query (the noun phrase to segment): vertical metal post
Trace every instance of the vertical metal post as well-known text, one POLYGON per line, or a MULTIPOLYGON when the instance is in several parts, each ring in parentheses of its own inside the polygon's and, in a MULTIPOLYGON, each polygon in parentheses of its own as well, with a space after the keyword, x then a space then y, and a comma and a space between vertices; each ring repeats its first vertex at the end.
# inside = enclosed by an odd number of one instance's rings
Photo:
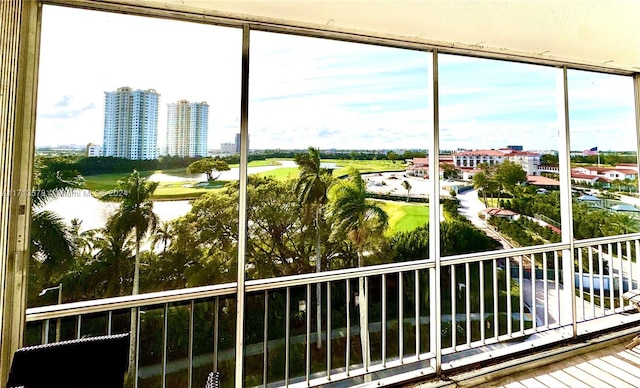
POLYGON ((419 270, 415 270, 414 274, 415 280, 415 324, 415 337, 416 357, 419 361, 420 355, 420 298, 419 275, 419 270))
POLYGON ((112 326, 113 312, 114 311, 110 310, 107 315, 107 335, 111 335, 112 333, 112 326))
MULTIPOLYGON (((311 364, 311 354, 310 352, 311 334, 310 308, 311 304, 311 285, 307 283, 306 292, 306 308, 305 312, 306 326, 306 355, 305 359, 306 363, 306 381, 308 387, 310 382, 311 364)), ((319 292, 317 297, 318 301, 320 297, 320 293, 319 292)), ((321 338, 317 338, 318 344, 321 338)))
POLYGON ((345 369, 346 375, 349 376, 350 368, 350 345, 351 338, 350 315, 350 300, 351 296, 350 287, 350 279, 346 279, 346 336, 346 340, 345 369))
MULTIPOLYGON (((369 304, 369 296, 368 281, 369 277, 367 275, 364 279, 364 288, 365 296, 364 301, 365 305, 364 312, 364 332, 361 327, 361 333, 365 333, 364 338, 361 338, 365 345, 364 344, 365 353, 361 355, 365 372, 368 372, 369 368, 370 359, 369 326, 368 308, 369 304)), ((363 312, 363 306, 360 306, 360 311, 362 315, 363 312)))
POLYGON ((50 324, 50 320, 48 319, 47 318, 44 322, 43 326, 42 337, 42 343, 44 344, 48 344, 49 342, 49 336, 50 324))
MULTIPOLYGON (((37 1, 14 0, 0 2, 0 104, 0 191, 4 193, 19 192, 26 193, 30 192, 33 175, 36 101, 40 36, 41 4, 37 1)), ((8 376, 14 351, 23 345, 28 277, 28 262, 31 197, 27 195, 0 195, 0 339, 0 386, 5 386, 8 376)))
POLYGON ((193 298, 190 303, 189 327, 188 360, 188 387, 191 388, 193 383, 193 368, 194 364, 193 362, 194 340, 194 331, 195 301, 193 298))
POLYGON ((470 284, 470 266, 468 262, 465 265, 465 299, 466 321, 466 345, 470 347, 472 334, 471 331, 471 297, 470 293, 471 289, 470 284))
POLYGON ((135 367, 133 373, 134 384, 134 388, 138 388, 139 379, 138 378, 139 364, 140 340, 141 312, 140 307, 136 307, 131 310, 135 312, 135 316, 131 318, 136 320, 135 337, 135 361, 134 363, 135 367))
POLYGON ((450 274, 451 310, 451 320, 450 318, 451 326, 451 346, 454 352, 456 350, 457 340, 457 292, 456 285, 457 287, 456 278, 456 273, 455 275, 456 267, 454 263, 450 267, 450 274))
POLYGON ((604 276, 603 253, 602 246, 600 243, 598 246, 598 262, 599 266, 600 294, 600 300, 601 314, 604 315, 605 313, 605 307, 604 284, 604 276))
POLYGON ((288 386, 289 382, 290 354, 290 287, 286 287, 286 298, 285 309, 286 307, 285 316, 285 369, 284 382, 285 386, 288 386))
POLYGON ((429 175, 430 179, 429 194, 429 231, 430 235, 429 252, 429 258, 435 261, 435 267, 431 272, 430 279, 433 279, 431 289, 433 296, 430 331, 431 347, 435 354, 435 363, 434 368, 437 374, 441 374, 442 354, 442 340, 441 336, 442 328, 441 301, 441 274, 440 251, 440 219, 439 196, 440 191, 439 172, 439 91, 438 68, 438 50, 434 49, 432 53, 432 70, 429 74, 428 90, 429 108, 431 112, 432 125, 429 146, 429 175))
POLYGON ((165 303, 163 310, 163 336, 162 359, 162 380, 161 384, 162 388, 166 387, 167 364, 168 342, 168 303, 165 303))
POLYGON ((399 312, 398 317, 398 339, 399 359, 401 363, 403 363, 404 349, 403 347, 404 343, 404 334, 403 325, 404 321, 403 306, 404 297, 403 282, 403 272, 399 272, 398 275, 399 279, 398 284, 398 308, 399 312))
POLYGON ((479 305, 480 311, 480 333, 481 337, 480 339, 482 344, 484 344, 486 339, 485 310, 485 294, 484 290, 485 284, 485 280, 484 261, 480 260, 479 263, 479 297, 480 307, 479 305))
POLYGON ((511 257, 506 257, 505 283, 506 282, 505 288, 506 286, 506 295, 507 315, 506 319, 507 327, 507 333, 510 337, 512 334, 512 314, 511 291, 511 257))
POLYGON ((613 273, 614 259, 613 252, 612 248, 614 248, 610 242, 607 246, 607 250, 609 258, 609 275, 608 273, 609 281, 609 292, 610 308, 610 312, 613 313, 615 309, 615 299, 614 297, 615 291, 613 273))
POLYGON ((559 316, 560 324, 572 324, 572 336, 577 337, 576 303, 574 281, 575 277, 574 258, 575 251, 573 233, 571 180, 570 157, 570 128, 567 66, 557 69, 556 78, 556 87, 557 114, 559 121, 559 139, 560 143, 559 152, 560 199, 561 215, 561 226, 562 242, 569 245, 568 250, 563 250, 562 257, 563 291, 557 297, 566 311, 570 309, 570 317, 559 316))
POLYGON ((544 324, 545 328, 548 328, 549 324, 548 320, 549 316, 550 308, 549 304, 548 283, 548 265, 547 252, 543 252, 543 266, 544 270, 543 275, 543 283, 544 305, 544 324))
MULTIPOLYGON (((521 287, 519 294, 519 330, 522 335, 524 332, 524 293, 521 287)), ((519 278, 518 280, 518 284, 522 285, 524 281, 523 260, 521 254, 518 258, 518 274, 519 278)))
MULTIPOLYGON (((56 342, 60 342, 61 330, 61 318, 58 318, 56 322, 56 342)), ((61 282, 58 287, 58 305, 62 304, 62 291, 63 285, 61 282)), ((80 338, 80 316, 78 316, 78 337, 76 338, 80 338)))
POLYGON ((624 303, 622 295, 624 293, 623 288, 623 283, 624 279, 623 275, 624 269, 624 263, 623 259, 622 246, 620 242, 618 242, 617 245, 618 254, 618 258, 620 262, 620 269, 618 275, 619 282, 618 286, 619 298, 619 304, 620 308, 624 308, 624 303))
POLYGON ((592 317, 595 318, 596 314, 595 305, 596 307, 595 301, 594 280, 593 257, 593 250, 590 246, 588 249, 589 271, 589 275, 590 301, 592 313, 592 317))
POLYGON ((493 297, 493 324, 494 338, 497 342, 499 335, 499 304, 498 298, 499 294, 497 274, 498 274, 497 267, 497 259, 493 259, 492 262, 493 297))
POLYGON ((331 302, 331 282, 327 282, 327 334, 326 338, 327 360, 327 380, 330 381, 331 379, 332 355, 331 344, 332 346, 332 319, 331 315, 332 311, 331 302))
POLYGON ((537 277, 537 269, 535 263, 536 261, 534 253, 531 256, 532 269, 531 267, 532 272, 531 277, 532 286, 531 287, 532 291, 531 293, 532 315, 533 327, 534 331, 537 331, 537 296, 536 298, 537 293, 536 289, 537 277))
POLYGON ((386 351, 387 329, 387 305, 386 274, 382 274, 381 284, 382 286, 382 291, 381 322, 381 340, 382 344, 381 357, 382 368, 386 367, 386 351))
POLYGON ((248 153, 248 135, 249 81, 250 28, 247 23, 243 27, 242 53, 240 133, 240 143, 239 190, 238 254, 237 265, 236 321, 235 366, 235 386, 244 386, 244 338, 245 316, 245 258, 247 239, 247 175, 248 153))
POLYGON ((581 305, 581 309, 583 320, 585 316, 584 288, 583 275, 583 257, 582 248, 577 248, 578 264, 579 287, 579 297, 581 305))
POLYGON ((264 290, 264 313, 263 344, 263 386, 266 387, 268 379, 268 321, 269 317, 268 310, 268 304, 269 306, 268 299, 269 297, 268 290, 264 290))
MULTIPOLYGON (((76 339, 80 339, 81 337, 82 317, 82 315, 78 315, 77 317, 76 328, 76 339)), ((59 342, 59 338, 60 338, 58 329, 57 332, 56 336, 57 336, 56 342, 59 342)), ((57 321, 60 322, 60 320, 57 321)))
POLYGON ((219 350, 218 352, 219 342, 219 297, 216 296, 214 306, 215 310, 214 321, 213 356, 213 368, 214 372, 218 372, 218 356, 219 350))

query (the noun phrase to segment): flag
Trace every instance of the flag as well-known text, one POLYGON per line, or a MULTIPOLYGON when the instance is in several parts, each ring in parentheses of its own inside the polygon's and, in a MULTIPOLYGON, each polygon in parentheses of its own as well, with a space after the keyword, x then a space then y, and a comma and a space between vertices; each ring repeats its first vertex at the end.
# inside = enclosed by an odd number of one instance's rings
POLYGON ((599 155, 599 152, 597 147, 594 147, 588 150, 584 150, 583 152, 583 156, 592 156, 599 155))

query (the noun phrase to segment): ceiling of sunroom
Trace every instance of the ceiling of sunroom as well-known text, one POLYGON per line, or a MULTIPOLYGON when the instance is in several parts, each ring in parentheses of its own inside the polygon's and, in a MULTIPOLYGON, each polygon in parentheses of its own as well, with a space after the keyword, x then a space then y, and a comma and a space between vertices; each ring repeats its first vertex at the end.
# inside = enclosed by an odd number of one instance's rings
POLYGON ((539 58, 546 58, 635 71, 640 71, 640 1, 634 0, 348 0, 303 0, 281 1, 249 0, 108 0, 115 2, 153 5, 161 7, 235 16, 272 23, 309 27, 332 31, 352 32, 381 37, 391 37, 414 42, 422 42, 539 58))

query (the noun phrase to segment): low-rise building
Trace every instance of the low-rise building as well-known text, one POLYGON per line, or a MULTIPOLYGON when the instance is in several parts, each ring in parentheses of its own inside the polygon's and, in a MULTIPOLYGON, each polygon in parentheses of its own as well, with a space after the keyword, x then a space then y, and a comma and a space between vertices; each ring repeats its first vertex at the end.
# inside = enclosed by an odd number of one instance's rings
POLYGON ((88 157, 98 157, 102 156, 102 147, 99 145, 91 143, 89 143, 86 147, 85 155, 88 157))

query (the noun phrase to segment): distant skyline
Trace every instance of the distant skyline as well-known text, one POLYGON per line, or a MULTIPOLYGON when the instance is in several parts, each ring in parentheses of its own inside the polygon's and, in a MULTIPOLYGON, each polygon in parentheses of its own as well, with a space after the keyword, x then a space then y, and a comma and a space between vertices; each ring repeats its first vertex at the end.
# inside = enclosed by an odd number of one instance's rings
MULTIPOLYGON (((158 146, 163 150, 167 121, 167 104, 178 100, 205 101, 210 105, 208 148, 218 149, 221 143, 231 143, 239 131, 240 100, 241 30, 207 25, 99 12, 44 5, 43 15, 38 100, 36 145, 102 143, 104 118, 104 92, 126 86, 136 89, 155 89, 160 95, 158 146)), ((302 149, 311 146, 327 149, 408 149, 428 147, 431 122, 428 80, 432 53, 261 32, 251 32, 249 129, 252 149, 302 149)), ((558 68, 440 54, 439 59, 440 123, 440 148, 450 150, 461 148, 498 148, 512 143, 530 150, 553 150, 559 148, 559 128, 556 97, 558 68)), ((636 149, 632 78, 579 71, 569 71, 571 149, 632 150, 636 149)))

